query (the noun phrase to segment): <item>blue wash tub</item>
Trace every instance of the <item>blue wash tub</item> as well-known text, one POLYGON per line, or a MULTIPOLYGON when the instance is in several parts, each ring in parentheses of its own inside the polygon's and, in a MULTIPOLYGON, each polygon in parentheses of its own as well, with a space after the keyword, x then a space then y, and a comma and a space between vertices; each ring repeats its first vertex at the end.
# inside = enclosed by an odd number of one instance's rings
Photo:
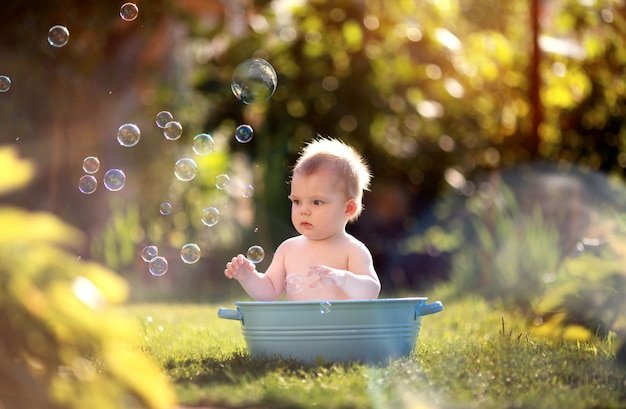
POLYGON ((219 308, 218 313, 219 318, 240 320, 244 339, 252 357, 293 359, 309 363, 315 363, 327 361, 354 361, 372 363, 385 363, 391 360, 408 356, 415 348, 421 325, 422 316, 436 313, 442 311, 444 305, 439 301, 428 303, 425 297, 363 300, 313 301, 235 302, 236 309, 219 308))

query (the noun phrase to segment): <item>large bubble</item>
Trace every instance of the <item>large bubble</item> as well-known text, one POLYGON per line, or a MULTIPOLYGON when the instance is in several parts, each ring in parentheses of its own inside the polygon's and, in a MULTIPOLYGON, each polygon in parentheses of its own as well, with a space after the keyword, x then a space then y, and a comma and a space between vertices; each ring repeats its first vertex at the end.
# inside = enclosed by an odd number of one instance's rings
POLYGON ((149 264, 149 272, 154 276, 161 276, 167 273, 169 265, 167 259, 161 256, 156 256, 149 264))
POLYGON ((198 169, 197 165, 193 159, 189 158, 182 158, 175 163, 174 173, 177 179, 181 181, 189 181, 195 178, 196 174, 197 176, 198 169))
POLYGON ((98 158, 94 156, 87 156, 83 161, 83 168, 84 172, 88 174, 92 174, 97 173, 100 167, 100 162, 98 158))
POLYGON ((170 123, 173 119, 173 115, 168 111, 160 111, 157 115, 156 117, 156 121, 155 121, 158 127, 162 129, 166 127, 168 123, 170 123))
POLYGON ((198 133, 194 138, 192 142, 192 148, 195 153, 199 155, 206 155, 212 152, 214 148, 214 140, 210 134, 204 133, 198 133))
POLYGON ((51 27, 48 33, 48 42, 51 46, 59 48, 64 46, 68 43, 69 39, 69 30, 64 26, 60 25, 56 25, 51 27))
POLYGON ((141 253, 142 259, 146 262, 152 262, 158 255, 158 247, 154 245, 148 245, 143 248, 141 253))
POLYGON ((138 126, 132 123, 128 123, 120 126, 117 133, 117 139, 120 144, 125 147, 130 147, 135 146, 139 142, 141 134, 138 126))
POLYGON ((224 174, 220 174, 216 176, 215 184, 216 188, 220 190, 224 190, 227 189, 230 184, 230 178, 228 175, 224 174))
POLYGON ((177 121, 170 121, 164 126, 163 131, 164 137, 169 140, 176 140, 181 137, 183 132, 183 128, 181 123, 177 121))
POLYGON ((164 215, 168 215, 171 214, 172 210, 172 204, 168 202, 164 202, 160 204, 159 208, 160 214, 164 215))
POLYGON ((139 10, 136 4, 128 2, 128 3, 123 4, 120 9, 120 17, 125 21, 133 21, 138 17, 139 11, 139 10))
POLYGON ((11 86, 11 80, 8 76, 4 75, 1 75, 0 78, 0 92, 8 92, 11 86))
POLYGON ((216 225, 219 221, 220 215, 220 213, 218 209, 214 207, 207 207, 202 210, 201 217, 202 222, 207 226, 211 227, 216 225))
POLYGON ((246 258, 250 260, 252 262, 256 264, 260 263, 263 259, 264 259, 265 255, 264 249, 260 246, 259 245, 255 245, 250 247, 247 251, 247 253, 246 258))
POLYGON ((118 169, 109 169, 105 174, 103 179, 103 183, 106 188, 111 191, 119 191, 125 186, 126 178, 125 174, 122 170, 118 169))
POLYGON ((91 194, 96 191, 97 186, 97 182, 96 178, 92 175, 84 175, 80 178, 78 187, 80 192, 84 194, 91 194))
POLYGON ((246 104, 268 100, 272 96, 276 89, 277 85, 277 75, 271 64, 265 60, 258 58, 253 58, 245 61, 238 65, 235 69, 232 76, 231 89, 236 98, 246 104))
POLYGON ((304 289, 304 278, 297 274, 293 273, 286 276, 285 283, 285 292, 292 294, 296 294, 301 293, 304 289))
POLYGON ((237 127, 235 131, 235 137, 238 142, 243 143, 247 143, 251 141, 253 137, 254 133, 253 129, 250 125, 246 124, 242 124, 237 127))
POLYGON ((242 190, 242 196, 248 198, 253 196, 254 194, 254 188, 252 185, 248 184, 244 186, 242 190))
POLYGON ((199 260, 201 256, 201 252, 200 248, 197 244, 193 243, 189 243, 184 245, 181 249, 180 255, 183 262, 187 264, 194 264, 199 260))

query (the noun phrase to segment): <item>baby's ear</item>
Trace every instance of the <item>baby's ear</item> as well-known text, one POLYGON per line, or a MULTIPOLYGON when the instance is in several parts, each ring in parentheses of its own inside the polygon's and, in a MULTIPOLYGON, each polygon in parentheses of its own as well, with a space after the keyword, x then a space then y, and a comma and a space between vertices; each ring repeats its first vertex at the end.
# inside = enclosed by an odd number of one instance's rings
POLYGON ((358 206, 355 200, 354 199, 350 199, 347 203, 345 212, 348 217, 350 217, 356 213, 358 209, 358 206))

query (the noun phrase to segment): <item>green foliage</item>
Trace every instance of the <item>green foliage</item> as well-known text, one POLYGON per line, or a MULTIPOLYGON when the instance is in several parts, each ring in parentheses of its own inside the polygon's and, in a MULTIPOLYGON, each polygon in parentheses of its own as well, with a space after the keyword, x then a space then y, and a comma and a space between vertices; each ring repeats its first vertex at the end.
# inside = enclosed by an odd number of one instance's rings
POLYGON ((580 255, 566 258, 557 272, 553 286, 543 297, 536 307, 536 333, 546 336, 585 340, 595 336, 605 338, 612 335, 617 337, 616 348, 626 348, 626 297, 626 262, 625 258, 626 242, 623 237, 623 230, 614 225, 608 229, 608 233, 596 247, 582 251, 580 255))
POLYGON ((122 309, 143 324, 141 345, 164 369, 174 382, 182 403, 189 406, 258 407, 287 408, 416 408, 499 408, 512 406, 539 408, 569 407, 573 409, 594 407, 619 408, 626 397, 623 386, 626 371, 613 363, 611 345, 605 342, 551 342, 528 334, 524 316, 518 316, 473 296, 455 297, 453 288, 440 286, 433 289, 432 296, 444 301, 445 309, 442 313, 424 318, 415 353, 385 366, 369 366, 357 364, 305 365, 294 361, 251 359, 247 352, 239 323, 218 318, 216 310, 226 304, 130 304, 122 309))
MULTIPOLYGON (((174 395, 167 381, 149 359, 131 346, 137 330, 133 323, 112 311, 111 305, 120 303, 126 298, 128 290, 125 281, 109 270, 98 264, 81 260, 74 254, 84 242, 83 234, 51 214, 43 212, 35 213, 6 205, 0 209, 0 333, 0 406, 8 409, 55 408, 170 408, 174 400, 174 395)), ((15 182, 9 182, 15 173, 3 172, 1 186, 18 187, 27 180, 31 163, 14 159, 15 169, 26 170, 26 174, 15 174, 15 182)), ((7 157, 7 149, 0 147, 0 157, 7 157)), ((9 157, 15 153, 8 149, 9 157)))
POLYGON ((555 271, 561 261, 560 238, 558 228, 546 220, 540 207, 534 207, 530 213, 521 210, 513 193, 504 183, 499 183, 497 190, 488 195, 477 194, 469 198, 465 204, 466 210, 463 214, 467 219, 451 234, 457 237, 462 237, 460 246, 454 251, 452 271, 454 280, 460 290, 479 294, 489 299, 503 301, 506 305, 518 307, 530 312, 538 297, 547 290, 546 277, 555 271))

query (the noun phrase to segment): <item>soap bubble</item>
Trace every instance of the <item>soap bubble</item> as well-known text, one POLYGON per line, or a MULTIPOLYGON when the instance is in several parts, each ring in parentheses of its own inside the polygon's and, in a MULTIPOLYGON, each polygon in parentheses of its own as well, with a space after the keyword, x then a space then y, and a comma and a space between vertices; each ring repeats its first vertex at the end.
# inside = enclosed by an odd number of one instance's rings
POLYGON ((204 155, 208 154, 213 151, 214 145, 214 140, 210 134, 204 133, 198 133, 194 138, 192 142, 192 148, 195 153, 199 155, 204 155))
POLYGON ((253 196, 254 192, 254 187, 251 185, 245 185, 242 191, 242 196, 248 198, 253 196))
POLYGON ((56 25, 51 27, 48 33, 48 43, 52 46, 59 48, 64 46, 68 43, 69 39, 69 30, 64 26, 60 25, 56 25))
POLYGON ((182 134, 183 130, 183 128, 180 122, 174 121, 169 121, 163 129, 163 133, 166 139, 171 140, 176 140, 180 138, 182 134))
POLYGON ((292 294, 296 294, 301 293, 304 289, 304 278, 301 276, 293 273, 286 276, 285 282, 285 292, 292 294))
POLYGON ((236 98, 246 104, 268 100, 273 94, 277 86, 277 75, 274 69, 269 62, 259 58, 253 58, 245 61, 238 65, 235 69, 232 76, 231 89, 236 98))
POLYGON ((120 144, 125 147, 130 147, 135 146, 139 142, 140 138, 140 130, 138 126, 132 123, 128 123, 120 126, 117 133, 117 139, 120 144))
POLYGON ((238 142, 243 143, 247 143, 251 141, 253 137, 253 133, 254 133, 253 129, 250 125, 244 124, 242 124, 237 127, 235 131, 235 137, 238 142))
POLYGON ((139 11, 137 5, 129 2, 122 5, 120 9, 120 17, 125 21, 134 21, 138 16, 139 11))
POLYGON ((156 256, 149 264, 149 272, 154 276, 161 276, 165 274, 168 270, 168 263, 167 259, 161 256, 156 256))
POLYGON ((193 243, 189 243, 184 245, 181 249, 180 255, 183 262, 187 264, 194 264, 200 259, 201 255, 201 251, 198 245, 193 243))
POLYGON ((224 174, 220 174, 216 176, 216 180, 215 184, 216 188, 220 190, 224 190, 229 186, 230 182, 230 178, 228 175, 224 174))
POLYGON ((83 170, 88 174, 92 174, 97 173, 100 167, 100 162, 98 158, 94 156, 87 156, 83 161, 83 170))
POLYGON ((0 92, 8 92, 11 86, 11 80, 8 76, 2 75, 0 77, 0 92))
POLYGON ((172 208, 172 207, 171 203, 167 202, 160 203, 159 210, 162 215, 167 215, 171 214, 172 208))
POLYGON ((214 207, 207 207, 202 210, 201 217, 202 222, 207 226, 211 227, 216 225, 219 221, 220 214, 218 209, 214 207))
POLYGON ((153 245, 148 245, 143 248, 141 253, 142 259, 146 262, 152 262, 158 255, 158 247, 153 245))
POLYGON ((198 170, 197 165, 193 159, 189 158, 182 158, 175 163, 174 173, 177 179, 181 181, 189 181, 195 178, 197 174, 198 170))
POLYGON ((96 191, 97 186, 97 182, 96 178, 92 175, 84 175, 80 178, 78 187, 80 192, 84 194, 91 194, 96 191))
POLYGON ((265 254, 264 250, 261 246, 255 245, 250 247, 247 251, 247 256, 246 254, 247 259, 256 264, 260 263, 264 258, 265 254))
POLYGON ((323 314, 327 314, 331 312, 331 309, 332 305, 330 301, 324 301, 320 303, 320 313, 323 314))
POLYGON ((111 191, 118 191, 122 189, 125 185, 126 177, 123 171, 119 169, 109 169, 105 174, 103 179, 103 183, 106 188, 111 191))
POLYGON ((169 122, 170 123, 173 119, 173 115, 168 111, 161 111, 157 114, 156 119, 156 123, 159 128, 165 128, 169 122))

